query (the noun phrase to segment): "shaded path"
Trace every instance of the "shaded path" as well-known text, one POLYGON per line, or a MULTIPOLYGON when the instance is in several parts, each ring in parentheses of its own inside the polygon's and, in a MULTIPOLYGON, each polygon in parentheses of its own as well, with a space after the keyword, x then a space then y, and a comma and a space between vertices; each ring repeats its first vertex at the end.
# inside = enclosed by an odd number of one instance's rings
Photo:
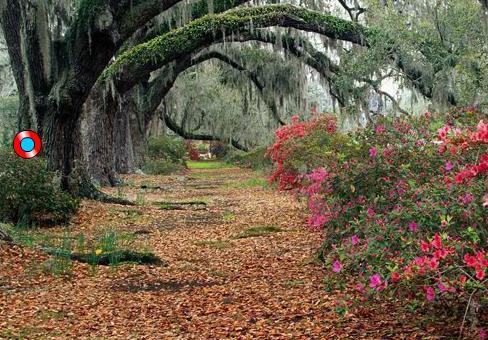
MULTIPOLYGON (((139 202, 140 206, 134 208, 86 202, 71 227, 73 233, 95 234, 104 228, 137 234, 137 245, 150 249, 169 263, 167 267, 124 265, 113 268, 99 267, 93 275, 87 265, 75 264, 71 278, 52 277, 34 270, 35 264, 46 260, 45 255, 27 249, 20 258, 21 249, 2 248, 4 278, 0 279, 0 338, 22 334, 28 338, 91 338, 95 337, 128 339, 187 338, 201 339, 214 338, 328 338, 349 336, 374 338, 396 334, 406 338, 429 331, 412 324, 411 315, 395 315, 383 306, 380 312, 373 313, 365 309, 341 317, 336 313, 337 301, 342 300, 339 292, 324 292, 322 265, 313 262, 314 252, 320 244, 320 235, 308 231, 304 226, 303 208, 293 196, 261 187, 262 180, 251 171, 234 168, 193 170, 185 176, 129 176, 126 188, 111 190, 110 194, 121 194, 139 202), (186 206, 175 211, 154 203, 160 201, 182 201, 201 200, 207 205, 186 206)), ((48 232, 61 233, 65 231, 59 228, 48 232)))

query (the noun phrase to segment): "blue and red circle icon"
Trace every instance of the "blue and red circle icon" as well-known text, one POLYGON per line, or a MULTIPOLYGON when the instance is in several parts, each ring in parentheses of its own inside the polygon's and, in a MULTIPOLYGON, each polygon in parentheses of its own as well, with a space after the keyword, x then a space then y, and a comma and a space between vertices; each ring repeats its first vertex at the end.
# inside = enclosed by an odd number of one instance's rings
POLYGON ((22 131, 17 134, 14 138, 13 145, 15 153, 20 157, 26 159, 30 159, 36 157, 40 153, 42 144, 39 136, 35 131, 25 130, 27 131, 22 131))

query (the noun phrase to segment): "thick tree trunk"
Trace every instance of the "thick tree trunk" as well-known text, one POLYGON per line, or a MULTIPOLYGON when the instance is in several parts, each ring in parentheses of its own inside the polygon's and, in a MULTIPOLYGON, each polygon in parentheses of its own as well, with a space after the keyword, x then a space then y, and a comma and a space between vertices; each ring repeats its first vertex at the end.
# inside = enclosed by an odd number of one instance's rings
POLYGON ((82 132, 84 142, 83 147, 84 161, 86 165, 88 175, 95 184, 102 186, 116 184, 116 174, 114 162, 115 156, 113 146, 114 142, 112 130, 114 132, 114 114, 118 109, 117 104, 114 98, 106 98, 112 94, 106 94, 99 84, 97 83, 92 90, 88 98, 83 107, 82 132))

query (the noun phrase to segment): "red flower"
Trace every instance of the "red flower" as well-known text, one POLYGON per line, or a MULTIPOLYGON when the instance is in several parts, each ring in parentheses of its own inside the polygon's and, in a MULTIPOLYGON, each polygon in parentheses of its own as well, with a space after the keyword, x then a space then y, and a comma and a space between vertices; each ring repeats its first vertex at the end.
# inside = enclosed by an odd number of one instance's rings
POLYGON ((427 242, 426 242, 423 240, 420 241, 421 246, 421 250, 424 252, 429 252, 431 248, 431 245, 427 242))
POLYGON ((442 247, 442 242, 441 238, 437 232, 434 236, 433 240, 431 241, 431 245, 436 249, 441 249, 442 247))

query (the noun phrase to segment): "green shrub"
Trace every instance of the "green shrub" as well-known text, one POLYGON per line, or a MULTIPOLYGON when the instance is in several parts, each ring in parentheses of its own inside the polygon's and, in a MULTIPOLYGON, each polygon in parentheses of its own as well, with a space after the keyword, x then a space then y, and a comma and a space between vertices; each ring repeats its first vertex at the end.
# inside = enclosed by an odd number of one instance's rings
POLYGON ((202 154, 206 153, 208 152, 208 148, 207 145, 203 144, 199 144, 197 147, 198 152, 202 154))
POLYGON ((235 149, 229 150, 225 157, 225 161, 243 167, 250 168, 256 170, 264 170, 271 169, 272 165, 271 161, 266 155, 267 150, 266 147, 261 147, 249 152, 245 152, 235 149))
POLYGON ((148 145, 148 155, 150 159, 162 159, 170 161, 176 163, 183 164, 186 153, 183 139, 167 136, 161 136, 159 137, 150 139, 148 145))
POLYGON ((174 173, 182 170, 185 168, 183 164, 172 162, 171 160, 163 159, 156 160, 148 160, 144 167, 144 172, 148 174, 157 175, 166 175, 174 173))
POLYGON ((66 222, 72 214, 76 211, 78 203, 76 199, 61 190, 59 182, 54 173, 47 171, 44 162, 40 159, 25 160, 18 157, 11 150, 4 148, 0 148, 0 222, 29 225, 48 222, 53 223, 66 222))

